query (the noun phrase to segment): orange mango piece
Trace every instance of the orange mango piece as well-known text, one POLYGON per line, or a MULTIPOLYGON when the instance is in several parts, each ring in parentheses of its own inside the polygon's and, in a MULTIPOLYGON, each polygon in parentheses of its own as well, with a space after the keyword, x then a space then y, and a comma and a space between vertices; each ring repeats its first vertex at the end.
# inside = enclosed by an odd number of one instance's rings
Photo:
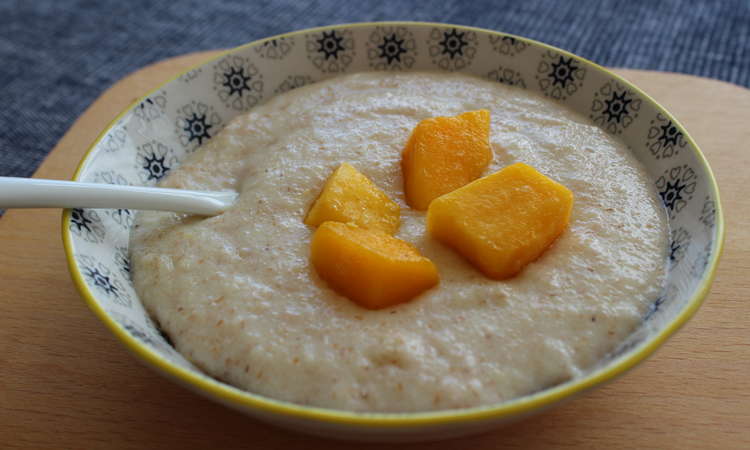
POLYGON ((327 221, 346 223, 352 222, 364 228, 376 229, 392 234, 397 231, 400 221, 400 207, 366 177, 349 164, 345 162, 334 171, 325 184, 321 193, 315 202, 304 220, 305 225, 318 226, 327 221))
POLYGON ((422 256, 414 246, 379 230, 364 229, 348 223, 325 222, 317 230, 311 242, 311 261, 317 272, 334 290, 361 306, 373 310, 383 308, 408 301, 438 283, 439 279, 437 268, 430 260, 422 256))
POLYGON ((404 178, 404 189, 407 203, 412 207, 419 210, 425 210, 434 199, 451 192, 475 180, 492 160, 492 153, 489 142, 490 111, 482 109, 465 113, 455 117, 439 117, 422 120, 414 129, 403 151, 401 165, 404 178))
POLYGON ((430 204, 426 219, 427 230, 436 238, 462 255, 487 276, 494 279, 506 279, 517 274, 528 264, 540 257, 559 237, 568 223, 574 199, 573 195, 566 187, 551 180, 528 165, 517 163, 491 175, 482 178, 435 200, 430 204))

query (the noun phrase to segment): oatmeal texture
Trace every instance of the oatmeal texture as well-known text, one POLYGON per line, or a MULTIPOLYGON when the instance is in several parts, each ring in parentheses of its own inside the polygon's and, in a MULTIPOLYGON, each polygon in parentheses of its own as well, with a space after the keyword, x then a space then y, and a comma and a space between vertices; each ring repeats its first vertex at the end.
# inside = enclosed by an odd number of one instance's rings
POLYGON ((527 91, 465 75, 428 73, 396 74, 361 73, 317 83, 274 98, 233 121, 162 182, 163 187, 211 190, 238 189, 242 196, 225 214, 210 218, 159 212, 139 212, 130 236, 131 268, 137 295, 186 358, 215 378, 263 396, 301 404, 355 411, 384 412, 429 411, 492 404, 550 387, 578 376, 636 329, 663 286, 668 244, 667 219, 656 190, 631 151, 591 123, 554 102, 527 91), (405 203, 400 162, 402 149, 418 121, 431 117, 456 115, 483 107, 491 112, 490 144, 494 155, 483 176, 522 161, 570 189, 576 197, 568 227, 550 249, 513 278, 500 282, 488 279, 456 253, 433 239, 425 229, 425 212, 413 210, 405 203), (316 229, 302 222, 330 174, 343 162, 349 162, 401 206, 401 225, 395 236, 412 244, 438 267, 441 283, 407 303, 377 311, 365 310, 332 290, 320 279, 310 262, 310 241, 316 229))

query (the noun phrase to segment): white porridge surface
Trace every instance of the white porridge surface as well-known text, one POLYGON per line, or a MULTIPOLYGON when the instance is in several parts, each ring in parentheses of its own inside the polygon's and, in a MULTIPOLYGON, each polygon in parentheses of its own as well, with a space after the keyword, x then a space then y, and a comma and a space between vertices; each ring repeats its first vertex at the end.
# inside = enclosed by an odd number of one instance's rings
POLYGON ((160 186, 209 190, 237 189, 242 196, 226 213, 210 218, 159 212, 139 212, 130 236, 131 270, 138 297, 183 355, 211 376, 243 389, 278 400, 345 410, 377 412, 416 412, 494 404, 558 384, 579 375, 637 328, 662 289, 667 258, 668 224, 661 200, 644 170, 628 149, 588 121, 555 102, 517 88, 465 75, 432 73, 392 74, 361 73, 345 76, 287 92, 237 118, 164 179, 160 186), (515 277, 501 282, 488 279, 456 253, 435 240, 425 230, 425 212, 412 210, 405 204, 400 163, 402 150, 414 126, 424 118, 456 115, 482 107, 491 111, 490 144, 495 157, 483 174, 491 174, 515 162, 524 162, 570 189, 576 197, 568 226, 553 247, 515 277), (365 310, 330 289, 310 264, 310 242, 315 230, 302 222, 330 174, 344 161, 350 163, 402 207, 400 230, 394 235, 416 246, 439 270, 441 283, 407 303, 377 311, 365 310))

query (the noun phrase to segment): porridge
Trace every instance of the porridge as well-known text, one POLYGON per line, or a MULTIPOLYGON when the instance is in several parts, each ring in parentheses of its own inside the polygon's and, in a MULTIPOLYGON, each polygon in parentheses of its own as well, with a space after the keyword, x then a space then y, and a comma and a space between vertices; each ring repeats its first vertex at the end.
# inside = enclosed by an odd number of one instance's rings
POLYGON ((164 187, 210 190, 234 189, 242 196, 226 213, 210 218, 159 212, 139 212, 130 236, 131 268, 137 294, 181 354, 207 373, 224 382, 270 398, 319 407, 372 412, 416 412, 487 405, 525 395, 575 378, 639 327, 647 310, 658 296, 664 282, 669 238, 666 214, 653 184, 630 151, 589 121, 534 93, 465 75, 425 73, 399 75, 362 73, 325 81, 280 95, 233 121, 162 181, 164 187), (567 227, 552 247, 513 278, 497 282, 486 277, 455 252, 425 232, 425 212, 412 209, 405 204, 400 163, 402 150, 415 124, 428 117, 453 116, 480 108, 491 111, 490 142, 493 158, 481 177, 521 161, 570 189, 576 197, 567 227), (310 243, 316 228, 302 222, 331 173, 344 162, 350 163, 401 207, 400 226, 394 236, 412 244, 438 267, 440 283, 406 303, 374 311, 363 309, 334 291, 318 276, 310 261, 310 243))

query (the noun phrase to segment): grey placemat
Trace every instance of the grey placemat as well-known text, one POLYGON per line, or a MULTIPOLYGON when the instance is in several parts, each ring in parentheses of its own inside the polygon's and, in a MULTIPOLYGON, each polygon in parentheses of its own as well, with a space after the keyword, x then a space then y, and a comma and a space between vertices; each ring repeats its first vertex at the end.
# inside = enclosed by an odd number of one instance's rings
POLYGON ((273 1, 191 0, 169 2, 104 0, 100 1, 0 0, 0 176, 30 176, 79 115, 108 87, 127 74, 156 61, 189 52, 232 47, 264 37, 304 28, 341 23, 390 20, 432 21, 476 26, 520 35, 566 49, 602 65, 679 72, 714 78, 750 87, 750 1, 661 1, 649 0, 615 1, 584 0, 544 1, 447 1, 443 0, 399 1, 369 0, 354 2, 277 0, 273 1))

